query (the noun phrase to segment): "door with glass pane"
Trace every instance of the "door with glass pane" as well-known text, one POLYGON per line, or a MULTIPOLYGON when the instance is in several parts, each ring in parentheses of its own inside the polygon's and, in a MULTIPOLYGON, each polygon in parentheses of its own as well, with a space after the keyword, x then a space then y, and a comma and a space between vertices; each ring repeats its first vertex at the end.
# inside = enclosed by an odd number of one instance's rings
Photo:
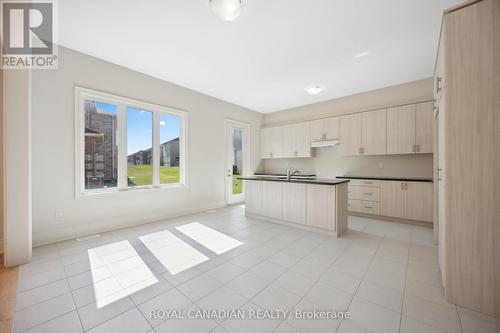
POLYGON ((227 130, 227 137, 226 141, 227 150, 226 183, 227 203, 232 204, 244 201, 244 184, 240 177, 248 173, 249 166, 248 131, 248 125, 234 121, 227 120, 226 126, 227 130))

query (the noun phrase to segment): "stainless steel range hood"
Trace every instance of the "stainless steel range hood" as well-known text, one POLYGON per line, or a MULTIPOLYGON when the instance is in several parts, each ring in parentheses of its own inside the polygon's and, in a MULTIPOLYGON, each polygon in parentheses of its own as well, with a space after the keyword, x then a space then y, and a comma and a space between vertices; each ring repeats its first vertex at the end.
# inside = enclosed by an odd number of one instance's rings
POLYGON ((339 144, 339 140, 322 140, 320 141, 315 141, 311 142, 311 146, 312 148, 331 147, 335 146, 339 144))

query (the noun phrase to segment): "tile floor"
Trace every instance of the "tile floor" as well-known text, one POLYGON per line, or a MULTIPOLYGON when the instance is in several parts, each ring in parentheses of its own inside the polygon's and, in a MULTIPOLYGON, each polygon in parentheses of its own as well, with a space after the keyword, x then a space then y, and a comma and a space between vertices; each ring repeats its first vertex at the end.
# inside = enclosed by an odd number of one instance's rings
POLYGON ((500 321, 448 303, 444 300, 437 260, 437 249, 432 243, 432 230, 426 228, 357 217, 349 217, 349 232, 341 239, 244 217, 243 205, 226 208, 102 234, 96 239, 82 242, 68 241, 33 249, 33 261, 20 267, 13 332, 155 332, 436 332, 500 332, 500 321), (349 310, 352 316, 350 320, 300 319, 183 319, 149 318, 150 311, 160 309, 179 309, 185 314, 192 309, 239 309, 249 310, 264 309, 349 310))

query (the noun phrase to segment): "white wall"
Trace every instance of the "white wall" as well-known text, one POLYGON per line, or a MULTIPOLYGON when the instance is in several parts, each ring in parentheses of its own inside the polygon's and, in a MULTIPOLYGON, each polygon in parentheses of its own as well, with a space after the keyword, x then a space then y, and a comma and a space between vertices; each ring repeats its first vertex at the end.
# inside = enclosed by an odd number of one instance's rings
MULTIPOLYGON (((264 163, 265 172, 282 173, 289 167, 307 173, 316 173, 319 178, 331 178, 345 174, 387 176, 432 177, 432 154, 418 155, 364 156, 354 156, 348 157, 340 156, 338 147, 315 149, 316 157, 307 159, 266 159, 264 163)), ((345 97, 283 111, 267 114, 264 118, 265 126, 274 125, 339 115, 427 100, 431 100, 433 96, 433 79, 429 78, 345 97)))
MULTIPOLYGON (((3 233, 4 225, 4 163, 4 159, 3 155, 4 151, 4 97, 3 99, 4 91, 4 81, 3 68, 0 68, 0 213, 0 253, 3 253, 4 249, 3 233)), ((0 41, 0 56, 2 55, 1 46, 2 46, 0 41)))
POLYGON ((221 206, 225 204, 225 117, 251 123, 252 171, 259 166, 259 130, 262 119, 261 114, 130 70, 65 48, 59 47, 59 70, 34 71, 32 81, 32 153, 33 197, 33 242, 38 244, 60 240, 134 224, 221 206), (155 190, 138 193, 131 192, 87 198, 75 199, 74 177, 75 167, 74 144, 74 89, 75 85, 189 111, 188 174, 189 187, 185 189, 155 190), (55 219, 55 209, 63 209, 63 218, 55 219))
POLYGON ((4 70, 4 130, 3 141, 5 158, 3 171, 4 199, 3 214, 5 265, 10 267, 28 262, 31 258, 32 244, 32 188, 30 164, 31 158, 31 133, 30 129, 31 121, 31 106, 30 102, 31 86, 31 70, 4 70))

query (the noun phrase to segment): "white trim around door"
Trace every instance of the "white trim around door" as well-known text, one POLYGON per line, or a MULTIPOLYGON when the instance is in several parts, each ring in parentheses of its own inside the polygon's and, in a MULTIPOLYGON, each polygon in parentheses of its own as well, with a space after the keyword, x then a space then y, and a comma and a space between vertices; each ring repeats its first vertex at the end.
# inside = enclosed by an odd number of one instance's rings
POLYGON ((251 169, 250 136, 251 126, 247 123, 231 119, 225 119, 226 152, 225 167, 226 203, 229 205, 244 202, 245 196, 245 190, 242 181, 237 181, 238 176, 248 175, 251 169), (234 136, 237 130, 241 137, 241 147, 234 147, 234 136))

